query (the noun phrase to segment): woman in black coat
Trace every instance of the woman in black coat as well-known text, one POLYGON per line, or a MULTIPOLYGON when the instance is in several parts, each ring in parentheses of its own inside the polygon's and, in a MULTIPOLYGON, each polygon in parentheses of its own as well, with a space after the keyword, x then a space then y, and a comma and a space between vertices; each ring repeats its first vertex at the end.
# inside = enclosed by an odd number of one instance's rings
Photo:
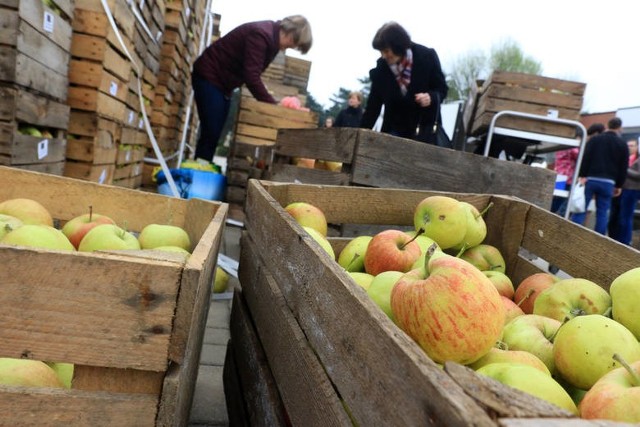
POLYGON ((412 42, 406 30, 394 21, 382 26, 377 32, 372 43, 373 48, 381 52, 381 57, 377 62, 376 68, 370 70, 371 88, 366 107, 361 123, 361 128, 373 128, 373 127, 384 105, 384 113, 381 131, 400 137, 409 138, 435 144, 434 125, 438 117, 441 102, 446 98, 448 89, 438 56, 435 50, 412 42))

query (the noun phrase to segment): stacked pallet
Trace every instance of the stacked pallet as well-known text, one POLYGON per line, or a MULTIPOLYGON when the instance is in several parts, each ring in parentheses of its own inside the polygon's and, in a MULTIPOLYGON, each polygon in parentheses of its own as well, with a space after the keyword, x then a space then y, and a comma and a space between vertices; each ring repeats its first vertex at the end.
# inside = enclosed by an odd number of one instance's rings
MULTIPOLYGON (((67 163, 65 169, 65 176, 106 184, 112 184, 115 170, 115 161, 123 124, 132 117, 128 112, 129 82, 131 78, 131 63, 117 38, 116 32, 111 26, 100 0, 76 0, 71 51, 72 57, 69 73, 69 96, 68 103, 71 108, 70 140, 67 150, 67 163)), ((125 40, 131 40, 134 35, 135 19, 125 0, 110 0, 109 6, 120 33, 125 40)))
POLYGON ((0 0, 0 164, 61 175, 64 169, 69 109, 66 105, 71 41, 71 23, 73 16, 73 8, 71 0, 57 0, 44 3, 40 0, 0 0))

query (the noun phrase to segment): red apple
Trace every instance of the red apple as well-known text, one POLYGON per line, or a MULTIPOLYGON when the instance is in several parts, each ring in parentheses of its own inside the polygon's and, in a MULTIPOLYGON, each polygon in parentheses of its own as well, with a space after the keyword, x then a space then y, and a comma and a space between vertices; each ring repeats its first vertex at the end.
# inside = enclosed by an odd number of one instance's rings
POLYGON ((413 264, 421 254, 420 246, 405 233, 399 230, 389 229, 376 234, 369 243, 365 255, 364 262, 365 272, 375 276, 385 271, 393 271, 406 272, 410 270, 413 264))
POLYGON ((521 308, 512 300, 506 297, 501 295, 501 299, 505 307, 506 312, 505 325, 515 318, 525 314, 521 308))
POLYGON ((526 314, 521 316, 516 317, 504 326, 502 337, 502 341, 507 345, 510 350, 518 350, 527 351, 535 355, 543 361, 551 373, 555 373, 555 365, 553 353, 553 344, 552 340, 562 323, 556 320, 533 314, 526 314))
POLYGON ((533 274, 524 279, 515 289, 514 300, 526 314, 532 314, 535 300, 541 292, 560 280, 558 277, 548 273, 541 272, 533 274))
POLYGON ((514 293, 514 288, 511 280, 506 274, 499 271, 493 270, 488 271, 483 271, 483 274, 489 278, 496 288, 501 295, 510 299, 513 299, 514 293))
POLYGON ((485 244, 480 244, 464 251, 464 253, 459 257, 475 266, 481 271, 498 271, 502 273, 506 273, 506 263, 499 249, 491 245, 485 244))
POLYGON ((82 239, 86 234, 89 231, 96 226, 102 224, 116 224, 110 217, 101 214, 93 213, 91 205, 88 213, 77 216, 70 220, 63 226, 62 231, 76 249, 78 248, 82 239))

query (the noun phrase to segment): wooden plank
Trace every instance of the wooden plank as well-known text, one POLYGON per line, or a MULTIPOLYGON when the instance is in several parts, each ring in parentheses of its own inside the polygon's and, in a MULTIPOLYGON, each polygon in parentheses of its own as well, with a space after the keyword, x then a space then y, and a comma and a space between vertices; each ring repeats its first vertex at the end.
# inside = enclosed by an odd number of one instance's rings
POLYGON ((0 85, 0 120, 9 122, 16 121, 30 124, 40 127, 46 127, 58 129, 67 129, 69 122, 70 109, 68 105, 53 100, 45 96, 39 95, 18 86, 8 85, 0 85))
MULTIPOLYGON (((504 102, 510 101, 516 103, 519 107, 522 103, 542 106, 548 108, 554 108, 568 113, 564 114, 559 117, 566 117, 572 120, 578 120, 583 101, 582 96, 574 95, 570 95, 549 91, 542 91, 535 89, 522 88, 510 86, 493 85, 488 87, 481 97, 480 104, 493 100, 499 103, 498 99, 504 102)), ((505 109, 511 109, 521 111, 514 107, 508 108, 500 108, 498 109, 486 107, 483 108, 493 111, 499 111, 505 109)))
POLYGON ((284 296, 269 271, 264 269, 264 263, 254 242, 244 235, 241 241, 242 248, 240 262, 239 276, 243 291, 272 372, 278 386, 286 412, 293 425, 317 426, 342 425, 350 424, 349 418, 321 364, 297 323, 293 313, 288 309, 284 296))
MULTIPOLYGON (((91 34, 104 36, 110 26, 106 18, 102 4, 93 0, 75 0, 75 4, 76 16, 74 16, 74 30, 78 32, 84 32, 91 34), (92 25, 95 29, 98 26, 102 26, 102 31, 89 31, 88 27, 92 25)), ((107 3, 113 16, 118 26, 129 39, 132 36, 135 23, 135 17, 130 7, 125 0, 107 0, 107 3)))
POLYGON ((94 182, 101 184, 112 184, 115 170, 115 164, 95 164, 92 162, 85 162, 68 160, 65 165, 64 170, 64 176, 77 179, 94 182))
POLYGON ((71 108, 85 111, 94 112, 120 123, 124 123, 126 116, 126 108, 124 103, 96 89, 79 86, 69 87, 69 95, 68 102, 71 108))
POLYGON ((234 358, 233 342, 230 339, 227 344, 223 369, 223 381, 228 420, 230 425, 236 426, 249 427, 250 425, 246 411, 246 405, 240 383, 239 374, 234 358))
POLYGON ((106 39, 85 34, 74 33, 72 42, 71 51, 73 57, 95 61, 100 63, 107 69, 123 81, 128 82, 131 71, 131 65, 128 59, 124 57, 109 44, 106 39))
POLYGON ((233 360, 237 370, 245 404, 249 425, 265 424, 271 426, 287 426, 286 413, 276 383, 270 368, 263 348, 256 331, 248 308, 241 291, 235 291, 230 320, 230 328, 231 342, 236 344, 232 346, 233 360))
POLYGON ((27 87, 53 97, 57 100, 64 101, 67 99, 67 92, 68 80, 67 76, 53 72, 51 69, 27 56, 18 52, 14 48, 7 46, 0 46, 0 79, 9 82, 16 83, 22 86, 27 87))
POLYGON ((558 92, 560 93, 573 94, 583 96, 586 89, 586 84, 578 82, 524 73, 500 71, 495 70, 483 84, 483 90, 493 84, 506 84, 519 86, 527 88, 532 88, 558 92))
POLYGON ((71 84, 89 87, 98 89, 103 93, 125 102, 127 98, 128 92, 127 82, 123 81, 114 75, 110 73, 100 64, 95 62, 83 60, 74 60, 70 61, 69 72, 69 79, 71 84))
POLYGON ((358 130, 345 128, 326 128, 322 129, 282 129, 278 131, 275 149, 275 155, 281 156, 300 157, 347 163, 352 163, 356 152, 356 146, 359 134, 358 130))
MULTIPOLYGON (((277 279, 277 285, 292 313, 357 423, 361 425, 379 424, 383 419, 386 425, 468 425, 468 420, 473 420, 478 425, 494 426, 493 421, 446 374, 429 359, 413 340, 399 330, 379 308, 310 237, 299 232, 300 228, 291 217, 285 214, 281 204, 267 193, 257 181, 251 180, 249 186, 245 210, 247 214, 246 226, 256 249, 251 259, 256 259, 268 251, 270 259, 282 259, 288 262, 266 262, 264 269, 277 279), (287 243, 274 245, 274 239, 287 243), (339 313, 350 313, 346 317, 339 313), (383 390, 394 390, 392 394, 383 390)), ((404 212, 400 219, 395 215, 392 221, 404 220, 405 225, 412 223, 412 210, 400 203, 404 212)), ((335 222, 331 206, 340 206, 338 199, 325 205, 315 200, 316 205, 327 209, 328 220, 335 222)), ((385 200, 384 205, 389 221, 397 210, 392 200, 385 200)), ((367 212, 361 216, 343 213, 364 222, 375 214, 367 212)), ((423 197, 424 193, 407 192, 401 192, 403 197, 423 197)), ((370 189, 372 195, 393 194, 382 189, 370 189)), ((374 198, 367 198, 367 206, 376 211, 374 198)), ((347 205, 357 204, 358 197, 352 197, 347 205)), ((336 187, 342 190, 356 189, 353 187, 336 187)), ((265 350, 267 344, 260 333, 265 350)), ((260 277, 268 277, 265 270, 260 277)), ((344 191, 352 196, 356 192, 344 191)), ((253 314, 254 306, 249 304, 253 314)))
MULTIPOLYGON (((557 136, 567 138, 576 138, 576 127, 568 125, 561 124, 519 117, 505 116, 496 121, 496 126, 525 131, 557 136)), ((494 115, 493 113, 487 113, 475 117, 471 131, 473 136, 486 132, 494 115)))
POLYGON ((47 163, 56 163, 65 160, 66 144, 66 139, 58 138, 46 138, 20 134, 13 123, 8 125, 0 123, 0 154, 4 155, 5 162, 9 159, 7 164, 12 165, 47 163), (9 135, 9 140, 4 139, 4 135, 9 135))
POLYGON ((293 182, 309 184, 332 185, 350 185, 351 179, 349 174, 318 169, 304 168, 293 165, 285 164, 273 164, 268 172, 265 173, 265 179, 281 182, 293 182))
POLYGON ((163 371, 159 372, 145 371, 133 369, 108 368, 91 366, 87 366, 76 364, 74 370, 72 386, 74 390, 97 391, 106 392, 147 394, 159 396, 162 390, 162 382, 165 374, 163 371))

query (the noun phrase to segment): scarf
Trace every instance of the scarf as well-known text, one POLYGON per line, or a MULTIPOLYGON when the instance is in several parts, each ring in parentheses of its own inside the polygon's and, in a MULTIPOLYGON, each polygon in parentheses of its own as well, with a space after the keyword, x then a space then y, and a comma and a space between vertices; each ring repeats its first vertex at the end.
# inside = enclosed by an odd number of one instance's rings
POLYGON ((390 68, 394 75, 398 83, 403 96, 407 94, 407 88, 410 83, 411 79, 412 62, 412 53, 411 49, 407 49, 406 53, 403 59, 397 64, 390 65, 390 68))

